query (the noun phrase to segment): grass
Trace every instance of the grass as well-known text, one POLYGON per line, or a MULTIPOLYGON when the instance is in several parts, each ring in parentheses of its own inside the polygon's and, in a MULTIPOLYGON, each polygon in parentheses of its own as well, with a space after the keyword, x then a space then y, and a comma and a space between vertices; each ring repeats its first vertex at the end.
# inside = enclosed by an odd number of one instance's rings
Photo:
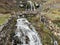
POLYGON ((45 16, 52 20, 52 21, 56 20, 60 20, 60 11, 57 9, 53 10, 55 9, 52 9, 47 12, 41 12, 46 15, 45 16))
POLYGON ((60 15, 50 13, 49 12, 46 16, 50 18, 52 20, 59 20, 60 19, 60 15))
POLYGON ((50 13, 46 13, 46 16, 53 21, 55 21, 54 24, 57 24, 60 28, 60 22, 58 22, 60 19, 60 9, 53 9, 48 12, 50 13))
POLYGON ((60 15, 60 9, 53 8, 55 9, 51 8, 49 11, 50 13, 60 15))
POLYGON ((6 10, 4 8, 0 7, 0 14, 2 12, 6 12, 6 10))
POLYGON ((59 27, 60 27, 60 22, 52 22, 55 24, 59 27))
MULTIPOLYGON (((58 40, 58 45, 60 44, 60 41, 57 37, 59 36, 56 37, 51 30, 48 29, 44 24, 39 21, 39 17, 40 19, 39 15, 38 17, 34 16, 35 17, 27 17, 28 21, 30 21, 31 24, 32 22, 32 24, 35 28, 41 38, 42 44, 45 45, 54 45, 53 42, 53 37, 56 38, 57 42, 58 40)), ((50 16, 51 16, 51 15, 50 14, 50 16)))
POLYGON ((32 24, 35 28, 39 35, 41 36, 43 45, 53 45, 53 42, 50 41, 52 40, 50 36, 51 34, 52 36, 52 32, 48 29, 46 28, 44 24, 39 21, 39 17, 32 17, 28 19, 32 24), (49 34, 50 34, 50 35, 49 36, 49 34))
POLYGON ((10 14, 2 14, 4 15, 0 15, 0 25, 4 24, 6 21, 10 16, 10 14))

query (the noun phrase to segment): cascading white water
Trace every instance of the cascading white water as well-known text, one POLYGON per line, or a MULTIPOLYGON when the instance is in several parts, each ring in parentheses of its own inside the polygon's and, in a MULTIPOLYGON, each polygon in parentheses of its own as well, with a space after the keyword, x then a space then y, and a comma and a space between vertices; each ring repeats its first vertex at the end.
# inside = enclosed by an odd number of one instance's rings
POLYGON ((26 2, 30 3, 31 9, 31 11, 35 10, 34 11, 36 10, 34 5, 32 1, 28 1, 26 2))
POLYGON ((54 45, 58 45, 57 41, 55 39, 54 44, 54 45))
POLYGON ((37 32, 36 32, 34 27, 28 22, 26 18, 19 18, 21 19, 17 19, 17 25, 16 23, 17 29, 15 33, 15 36, 13 37, 17 36, 22 43, 16 45, 42 45, 41 40, 38 35, 37 32))

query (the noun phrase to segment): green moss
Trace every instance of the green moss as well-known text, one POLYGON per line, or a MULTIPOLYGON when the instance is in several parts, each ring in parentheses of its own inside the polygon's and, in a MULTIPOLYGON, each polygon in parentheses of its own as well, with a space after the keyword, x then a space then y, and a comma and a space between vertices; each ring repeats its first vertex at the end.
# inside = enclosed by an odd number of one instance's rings
POLYGON ((5 15, 0 15, 0 25, 4 24, 7 19, 12 15, 8 14, 3 14, 5 15))

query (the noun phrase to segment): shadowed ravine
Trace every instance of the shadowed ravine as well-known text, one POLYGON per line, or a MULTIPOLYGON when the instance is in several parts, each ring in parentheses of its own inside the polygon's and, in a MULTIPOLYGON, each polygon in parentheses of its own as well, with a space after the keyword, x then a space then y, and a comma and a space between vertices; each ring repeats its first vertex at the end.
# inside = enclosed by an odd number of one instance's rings
POLYGON ((16 26, 17 26, 17 28, 15 32, 14 38, 17 38, 19 41, 17 42, 17 40, 13 40, 15 42, 13 43, 14 45, 42 45, 41 40, 38 35, 37 32, 35 31, 35 28, 31 25, 26 18, 19 18, 19 19, 17 19, 17 23, 16 26), (17 43, 16 42, 17 42, 17 43), (16 44, 15 43, 16 43, 16 44))

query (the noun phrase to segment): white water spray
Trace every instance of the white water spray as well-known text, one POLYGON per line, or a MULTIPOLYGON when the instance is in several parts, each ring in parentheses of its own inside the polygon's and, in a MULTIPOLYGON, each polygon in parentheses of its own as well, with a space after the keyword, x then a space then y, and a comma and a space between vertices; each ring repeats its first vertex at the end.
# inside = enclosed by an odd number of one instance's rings
POLYGON ((57 41, 55 39, 54 44, 54 45, 58 45, 57 41))
POLYGON ((36 10, 33 2, 32 1, 28 1, 26 2, 30 3, 31 9, 31 11, 35 10, 34 11, 36 10))
POLYGON ((34 27, 28 22, 26 18, 19 18, 21 19, 17 19, 17 25, 16 23, 17 29, 15 33, 16 35, 14 36, 17 36, 22 43, 23 44, 18 44, 21 45, 42 45, 41 40, 38 35, 37 32, 36 32, 34 27))

